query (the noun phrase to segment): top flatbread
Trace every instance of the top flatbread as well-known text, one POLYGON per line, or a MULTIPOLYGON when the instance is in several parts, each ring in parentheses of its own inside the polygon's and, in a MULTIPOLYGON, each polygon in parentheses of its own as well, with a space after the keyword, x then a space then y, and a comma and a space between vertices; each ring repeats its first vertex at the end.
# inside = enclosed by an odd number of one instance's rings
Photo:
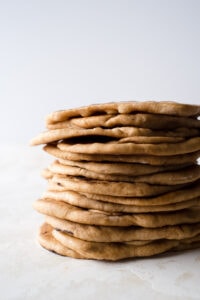
POLYGON ((200 115, 200 106, 196 105, 182 104, 175 102, 165 101, 161 102, 149 101, 143 102, 132 101, 128 102, 108 103, 103 104, 99 104, 91 105, 79 108, 58 111, 54 112, 47 116, 46 121, 47 124, 52 124, 57 122, 61 122, 76 117, 86 117, 95 115, 108 114, 128 114, 132 113, 141 112, 157 114, 161 114, 177 116, 196 116, 200 115))
MULTIPOLYGON (((196 130, 197 132, 200 127, 200 121, 195 118, 171 116, 167 115, 146 114, 141 113, 137 114, 133 114, 103 115, 99 115, 84 117, 80 117, 72 118, 69 120, 55 123, 51 124, 46 124, 46 127, 51 130, 53 129, 70 128, 76 128, 89 129, 99 127, 106 128, 110 128, 127 126, 131 126, 156 130, 171 130, 175 129, 177 130, 176 134, 183 135, 188 135, 190 136, 195 134, 194 128, 198 128, 196 130)), ((169 133, 172 134, 172 132, 169 133)))

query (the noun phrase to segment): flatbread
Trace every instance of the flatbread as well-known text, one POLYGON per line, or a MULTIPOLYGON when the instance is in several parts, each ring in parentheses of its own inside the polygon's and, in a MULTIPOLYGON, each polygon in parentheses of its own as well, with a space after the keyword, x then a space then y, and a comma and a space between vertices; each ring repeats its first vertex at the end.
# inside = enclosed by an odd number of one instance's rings
POLYGON ((100 180, 95 180, 87 178, 81 177, 70 176, 62 175, 54 175, 48 182, 53 182, 60 186, 64 187, 65 189, 85 193, 92 193, 95 191, 96 194, 105 194, 113 196, 137 197, 140 197, 157 195, 174 190, 177 190, 185 186, 187 184, 167 185, 153 185, 146 183, 141 183, 117 182, 109 181, 111 182, 100 180))
POLYGON ((57 230, 59 230, 77 238, 87 241, 100 242, 120 242, 143 241, 151 241, 161 239, 172 239, 179 240, 194 237, 200 234, 200 223, 169 226, 166 226, 158 228, 142 228, 131 226, 133 227, 120 227, 98 226, 88 225, 76 223, 66 220, 59 219, 54 217, 46 216, 45 222, 49 224, 57 230))
POLYGON ((144 198, 144 197, 137 198, 135 197, 124 197, 104 195, 88 193, 79 193, 76 191, 70 191, 60 187, 56 185, 49 185, 48 192, 44 193, 43 197, 48 198, 52 198, 57 200, 70 201, 69 199, 72 199, 72 197, 76 197, 80 203, 89 202, 87 201, 94 200, 101 201, 109 203, 120 204, 124 205, 145 206, 151 206, 175 204, 180 202, 184 202, 192 199, 200 197, 200 181, 197 181, 197 183, 193 184, 188 187, 178 190, 170 192, 157 196, 144 198))
POLYGON ((129 114, 134 113, 141 112, 166 115, 179 116, 183 116, 187 117, 198 116, 200 115, 200 106, 198 105, 183 104, 175 102, 167 101, 158 102, 154 101, 136 102, 138 101, 131 101, 127 102, 118 102, 98 104, 93 104, 88 106, 77 108, 57 111, 52 113, 47 116, 46 121, 47 124, 51 124, 68 120, 72 118, 79 117, 85 117, 97 115, 108 114, 114 115, 121 114, 129 114))
POLYGON ((52 164, 47 168, 43 170, 42 175, 45 179, 50 179, 56 174, 72 176, 81 176, 92 179, 97 180, 113 181, 130 182, 136 182, 135 177, 128 175, 129 176, 123 175, 114 175, 98 173, 92 171, 84 170, 86 169, 81 169, 77 167, 67 166, 62 167, 61 165, 57 164, 52 164))
POLYGON ((66 140, 70 140, 75 143, 84 143, 89 140, 90 141, 107 141, 118 140, 122 143, 127 142, 131 139, 132 142, 141 143, 170 143, 174 143, 184 141, 184 137, 165 136, 165 132, 160 136, 154 136, 154 132, 148 129, 140 128, 128 127, 120 128, 104 129, 99 127, 97 128, 87 129, 65 128, 46 131, 39 134, 39 135, 32 139, 31 145, 35 145, 51 143, 65 139, 66 140))
MULTIPOLYGON (((55 162, 48 167, 48 171, 50 171, 52 177, 57 174, 69 176, 79 176, 91 179, 100 180, 122 182, 131 182, 136 183, 138 182, 143 183, 163 185, 170 185, 183 184, 196 181, 196 180, 200 179, 200 167, 199 165, 187 167, 181 170, 176 170, 164 172, 159 172, 155 174, 145 175, 141 176, 121 175, 116 175, 106 174, 98 172, 88 171, 88 170, 77 167, 62 165, 58 162, 55 162)), ((50 178, 49 174, 47 178, 50 178)))
MULTIPOLYGON (((55 238, 56 232, 50 225, 45 223, 41 226, 38 239, 41 246, 52 252, 65 256, 76 258, 89 259, 88 254, 84 255, 80 253, 69 248, 69 240, 67 241, 65 240, 65 246, 61 243, 55 238), (66 247, 66 241, 68 245, 66 247), (51 234, 54 232, 54 235, 51 234)), ((132 251, 132 257, 145 256, 150 256, 165 252, 165 251, 169 250, 171 246, 176 244, 173 249, 175 251, 179 250, 190 249, 199 247, 200 243, 196 242, 189 243, 183 243, 181 244, 176 241, 165 241, 155 241, 150 244, 142 246, 135 246, 127 245, 124 247, 131 247, 132 251)), ((117 252, 112 250, 109 256, 104 259, 107 260, 115 260, 122 259, 118 256, 112 254, 117 252), (111 256, 113 257, 108 257, 111 256)), ((89 254, 92 250, 90 246, 90 248, 89 254)), ((123 251, 123 254, 126 254, 126 251, 123 251)), ((125 248, 120 247, 124 250, 125 248)), ((83 249, 83 244, 81 248, 83 249)), ((94 256, 94 254, 91 255, 94 256)))
POLYGON ((64 256, 67 256, 75 258, 85 258, 84 256, 77 252, 69 248, 64 246, 58 241, 53 237, 52 232, 53 228, 49 225, 50 224, 44 223, 40 228, 38 236, 38 240, 41 246, 50 251, 64 256))
POLYGON ((145 155, 166 156, 177 155, 181 154, 185 154, 198 151, 200 150, 200 137, 196 137, 187 140, 183 142, 175 143, 146 144, 126 143, 122 143, 115 141, 104 143, 97 143, 75 144, 71 144, 66 142, 62 142, 58 144, 58 148, 64 151, 67 151, 75 153, 93 154, 97 154, 122 155, 145 155))
POLYGON ((183 209, 196 206, 200 206, 200 197, 195 198, 188 200, 176 203, 163 205, 143 206, 121 204, 109 203, 102 201, 90 199, 85 196, 72 191, 60 192, 56 192, 48 191, 44 193, 43 198, 55 200, 62 201, 75 206, 83 208, 96 210, 100 211, 114 213, 112 212, 127 213, 134 213, 161 212, 174 211, 183 209))
POLYGON ((191 166, 191 164, 166 165, 164 166, 154 166, 146 164, 133 163, 101 162, 93 162, 87 161, 89 162, 81 161, 75 161, 60 159, 55 161, 52 165, 55 166, 55 163, 58 167, 58 163, 65 166, 70 166, 91 171, 96 172, 103 174, 120 175, 130 175, 135 176, 151 174, 159 172, 166 171, 182 169, 188 166, 191 166))
POLYGON ((80 128, 89 129, 99 127, 106 128, 110 128, 126 126, 130 126, 142 128, 146 128, 156 130, 165 130, 169 131, 166 135, 175 136, 184 136, 199 135, 198 130, 194 130, 194 128, 200 128, 200 123, 197 119, 185 117, 180 117, 165 115, 147 114, 141 113, 136 114, 111 114, 83 117, 77 117, 69 119, 66 121, 59 122, 46 124, 47 128, 51 130, 65 128, 80 128), (170 131, 172 129, 176 132, 170 131))
POLYGON ((53 177, 56 174, 66 175, 75 176, 81 176, 92 179, 99 180, 113 181, 130 182, 134 182, 134 178, 129 176, 123 175, 111 175, 107 174, 97 173, 90 171, 82 169, 76 167, 68 166, 63 167, 56 165, 50 165, 49 167, 43 170, 42 175, 45 179, 49 179, 53 177))
POLYGON ((88 258, 92 259, 105 260, 118 260, 127 258, 131 257, 144 256, 149 256, 165 252, 176 247, 180 245, 184 247, 185 244, 191 247, 191 242, 200 242, 200 236, 191 239, 181 240, 180 241, 176 240, 164 240, 154 241, 145 245, 141 246, 137 246, 128 244, 120 243, 106 243, 90 242, 81 240, 64 233, 53 229, 52 233, 55 238, 66 247, 71 247, 75 251, 77 251, 88 258))
POLYGON ((70 153, 72 152, 60 150, 56 145, 47 145, 42 149, 48 153, 53 156, 58 158, 70 160, 75 161, 81 161, 104 162, 118 162, 134 163, 149 164, 155 166, 163 166, 176 164, 195 163, 200 155, 200 151, 192 152, 188 154, 184 154, 171 156, 164 156, 142 155, 110 155, 92 154, 70 153))
POLYGON ((169 251, 177 251, 185 249, 200 248, 200 167, 195 164, 200 155, 200 106, 183 104, 172 102, 133 102, 106 103, 51 113, 46 120, 46 124, 49 131, 42 133, 32 140, 32 145, 47 144, 43 149, 59 159, 43 171, 43 175, 48 181, 48 189, 41 199, 34 203, 34 208, 39 212, 45 215, 46 222, 40 229, 38 240, 44 248, 62 255, 78 258, 114 261, 131 257, 140 257, 150 256, 169 251))
POLYGON ((45 223, 41 226, 38 238, 38 240, 41 245, 41 246, 50 251, 64 256, 67 256, 75 258, 83 258, 88 259, 87 255, 85 256, 69 248, 69 244, 67 248, 67 246, 65 246, 61 243, 52 235, 53 229, 51 226, 45 223))
POLYGON ((102 212, 101 213, 80 208, 70 205, 64 202, 50 199, 41 199, 34 202, 34 208, 39 212, 45 215, 56 217, 62 219, 64 219, 82 224, 94 225, 111 226, 137 226, 153 228, 161 227, 171 225, 176 225, 186 223, 190 224, 200 222, 200 208, 194 208, 173 212, 141 214, 106 214, 102 212))
POLYGON ((196 165, 197 166, 187 167, 181 170, 175 171, 170 171, 159 173, 141 176, 135 177, 135 182, 147 182, 150 184, 156 184, 169 185, 182 184, 197 181, 200 177, 200 166, 196 165))

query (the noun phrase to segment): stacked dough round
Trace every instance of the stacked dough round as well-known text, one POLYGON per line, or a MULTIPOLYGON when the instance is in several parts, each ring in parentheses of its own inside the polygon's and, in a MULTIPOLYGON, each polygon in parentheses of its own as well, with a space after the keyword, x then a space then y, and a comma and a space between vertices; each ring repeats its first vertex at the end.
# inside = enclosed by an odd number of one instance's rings
POLYGON ((182 250, 200 247, 200 167, 197 162, 200 152, 200 106, 181 104, 173 102, 126 102, 102 104, 69 110, 59 111, 50 114, 46 120, 47 131, 41 134, 32 140, 32 145, 45 144, 44 150, 55 157, 55 161, 43 171, 43 176, 48 180, 48 188, 41 199, 34 203, 35 209, 45 215, 45 223, 40 227, 39 240, 40 244, 47 249, 63 255, 79 258, 106 260, 117 260, 131 257, 150 256, 172 250, 182 250))

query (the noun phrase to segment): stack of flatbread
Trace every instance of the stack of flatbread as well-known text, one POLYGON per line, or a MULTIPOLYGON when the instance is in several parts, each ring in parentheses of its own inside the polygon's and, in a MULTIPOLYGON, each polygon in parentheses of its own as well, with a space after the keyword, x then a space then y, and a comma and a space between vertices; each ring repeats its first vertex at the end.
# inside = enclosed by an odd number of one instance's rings
POLYGON ((171 250, 182 250, 200 247, 200 167, 197 160, 200 155, 200 106, 183 104, 172 102, 128 102, 110 103, 54 112, 47 117, 46 122, 47 131, 42 133, 32 140, 32 145, 45 144, 44 151, 55 157, 55 161, 43 171, 43 176, 48 180, 48 187, 42 198, 34 203, 34 208, 39 212, 45 215, 45 223, 41 226, 39 234, 39 242, 45 248, 59 254, 79 258, 106 260, 118 260, 133 257, 156 255, 171 250))

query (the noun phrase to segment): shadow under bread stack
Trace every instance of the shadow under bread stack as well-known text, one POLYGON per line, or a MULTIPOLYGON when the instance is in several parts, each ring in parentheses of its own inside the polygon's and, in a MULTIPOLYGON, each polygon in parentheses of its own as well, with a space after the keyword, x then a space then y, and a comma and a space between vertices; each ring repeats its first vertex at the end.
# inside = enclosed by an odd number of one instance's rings
POLYGON ((200 166, 197 161, 200 156, 200 106, 184 104, 173 102, 137 102, 133 101, 92 105, 75 109, 54 112, 47 117, 46 122, 47 131, 39 135, 31 141, 32 145, 46 144, 43 150, 55 157, 55 161, 43 171, 43 176, 48 180, 48 187, 42 198, 34 202, 34 208, 39 212, 45 215, 45 222, 41 227, 39 233, 39 243, 45 248, 62 255, 78 258, 105 260, 118 260, 133 257, 140 257, 156 255, 168 251, 175 251, 196 248, 200 247, 200 166))

